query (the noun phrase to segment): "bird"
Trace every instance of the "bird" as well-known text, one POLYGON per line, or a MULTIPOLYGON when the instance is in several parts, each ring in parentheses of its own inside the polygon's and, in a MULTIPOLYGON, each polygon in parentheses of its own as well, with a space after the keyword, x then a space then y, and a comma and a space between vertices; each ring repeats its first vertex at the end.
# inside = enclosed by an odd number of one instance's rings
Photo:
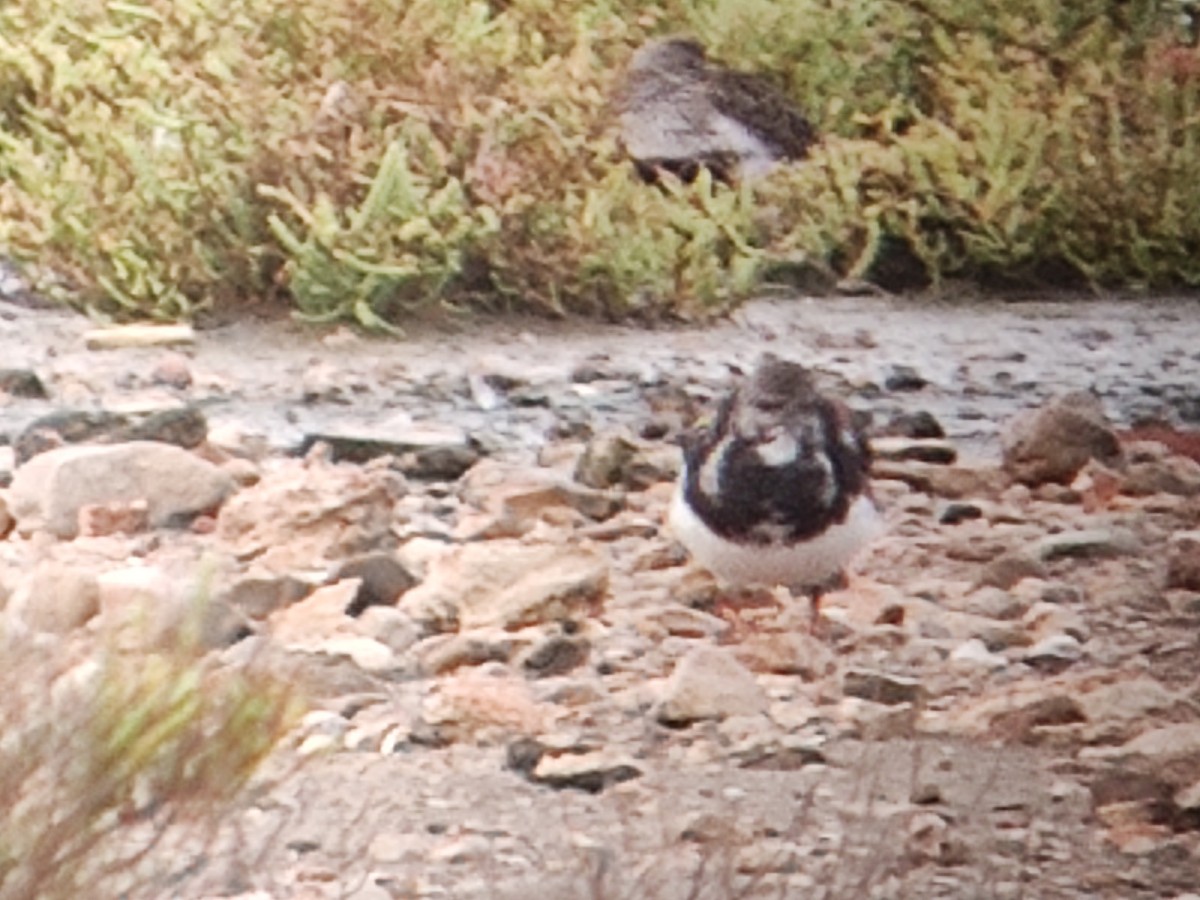
POLYGON ((635 51, 616 90, 616 102, 623 150, 633 161, 637 173, 645 182, 656 183, 664 170, 687 182, 693 181, 702 167, 708 168, 716 179, 731 184, 737 176, 757 177, 767 173, 780 161, 803 159, 816 139, 816 130, 796 105, 761 75, 733 70, 709 61, 703 45, 693 38, 675 36, 648 41, 635 51))
POLYGON ((818 620, 820 595, 843 580, 845 568, 863 547, 883 533, 883 517, 873 498, 869 480, 871 453, 866 435, 846 406, 818 390, 811 372, 803 365, 765 353, 751 373, 722 398, 713 420, 682 435, 683 464, 669 513, 669 527, 696 563, 732 587, 779 586, 810 596, 813 628, 818 620))

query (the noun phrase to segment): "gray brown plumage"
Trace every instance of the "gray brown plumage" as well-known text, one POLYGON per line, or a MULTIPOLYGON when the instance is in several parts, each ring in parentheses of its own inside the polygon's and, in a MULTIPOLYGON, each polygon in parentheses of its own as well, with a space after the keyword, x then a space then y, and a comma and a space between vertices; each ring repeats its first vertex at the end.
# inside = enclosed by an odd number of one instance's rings
POLYGON ((730 181, 737 175, 755 176, 767 171, 780 161, 802 159, 817 137, 811 124, 791 100, 760 75, 731 70, 708 60, 703 46, 693 39, 675 37, 652 41, 639 48, 631 59, 617 93, 622 145, 646 181, 656 181, 661 170, 671 172, 685 181, 693 180, 701 167, 708 167, 719 180, 730 181))

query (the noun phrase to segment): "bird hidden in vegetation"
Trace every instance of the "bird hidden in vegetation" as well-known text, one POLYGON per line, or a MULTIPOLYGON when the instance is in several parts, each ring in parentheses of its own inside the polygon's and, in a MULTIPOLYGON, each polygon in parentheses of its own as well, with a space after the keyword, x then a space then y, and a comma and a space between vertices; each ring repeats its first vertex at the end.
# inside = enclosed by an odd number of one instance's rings
POLYGON ((692 38, 672 37, 650 41, 635 51, 616 93, 622 145, 641 178, 650 184, 659 181, 662 172, 669 172, 687 183, 693 181, 701 168, 708 168, 715 179, 731 183, 737 177, 759 177, 784 160, 804 158, 817 137, 813 126, 793 102, 765 78, 756 74, 736 71, 709 61, 702 45, 692 38))

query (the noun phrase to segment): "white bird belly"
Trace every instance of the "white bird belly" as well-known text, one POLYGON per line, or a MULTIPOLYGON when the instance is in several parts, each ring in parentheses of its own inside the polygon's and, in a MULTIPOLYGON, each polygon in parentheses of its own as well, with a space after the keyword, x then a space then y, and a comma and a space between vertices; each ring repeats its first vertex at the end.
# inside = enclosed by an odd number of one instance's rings
POLYGON ((732 541, 713 532, 684 500, 682 486, 676 489, 669 516, 669 524, 676 537, 688 550, 696 562, 732 586, 761 585, 814 586, 824 583, 843 569, 863 547, 883 532, 883 519, 869 496, 860 496, 854 500, 842 522, 830 526, 820 534, 791 545, 759 545, 732 541))

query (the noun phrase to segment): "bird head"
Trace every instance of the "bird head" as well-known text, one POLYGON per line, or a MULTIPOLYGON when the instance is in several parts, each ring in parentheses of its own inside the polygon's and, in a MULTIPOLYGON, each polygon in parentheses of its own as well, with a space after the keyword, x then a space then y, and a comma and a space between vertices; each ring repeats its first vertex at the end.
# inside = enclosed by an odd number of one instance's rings
POLYGON ((641 47, 634 53, 628 68, 629 73, 651 73, 676 74, 702 69, 707 61, 703 45, 692 37, 676 36, 651 41, 641 47))

